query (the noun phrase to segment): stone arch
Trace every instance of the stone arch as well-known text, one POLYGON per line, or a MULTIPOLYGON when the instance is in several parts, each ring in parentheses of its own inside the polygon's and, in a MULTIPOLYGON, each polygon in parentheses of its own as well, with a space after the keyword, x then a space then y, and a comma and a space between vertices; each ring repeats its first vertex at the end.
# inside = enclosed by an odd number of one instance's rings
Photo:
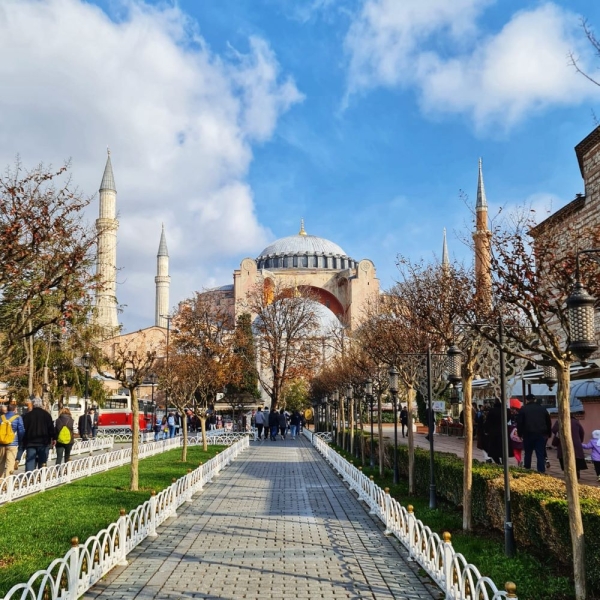
POLYGON ((333 312, 340 321, 344 320, 345 312, 344 307, 335 295, 325 289, 308 285, 299 286, 300 289, 309 291, 315 298, 315 300, 333 312))

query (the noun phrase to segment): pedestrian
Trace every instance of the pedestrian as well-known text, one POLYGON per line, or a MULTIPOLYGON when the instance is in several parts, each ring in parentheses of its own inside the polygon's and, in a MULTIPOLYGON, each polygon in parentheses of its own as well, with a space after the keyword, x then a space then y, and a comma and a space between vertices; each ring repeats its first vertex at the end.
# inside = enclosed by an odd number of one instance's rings
POLYGON ((290 427, 291 431, 292 439, 295 439, 298 434, 301 420, 301 416, 298 410, 295 410, 292 414, 290 420, 290 427))
POLYGON ((156 416, 155 415, 154 432, 154 441, 158 441, 161 439, 162 425, 161 419, 160 419, 156 416))
POLYGON ((537 462, 537 471, 541 473, 545 473, 546 463, 545 451, 547 439, 551 436, 551 422, 550 417, 546 409, 536 402, 535 396, 529 393, 526 397, 526 403, 520 410, 517 421, 517 432, 519 436, 523 441, 523 449, 524 453, 523 464, 524 468, 531 469, 532 456, 535 451, 537 462))
MULTIPOLYGON (((570 417, 571 433, 575 457, 577 479, 580 480, 580 471, 588 468, 583 449, 583 442, 585 434, 584 430, 580 422, 571 413, 570 417)), ((561 468, 564 472, 564 462, 562 450, 562 442, 559 433, 559 421, 557 420, 552 427, 551 431, 554 436, 552 445, 556 447, 558 460, 561 468)))
POLYGON ((477 416, 477 426, 476 447, 482 451, 484 459, 484 462, 489 463, 493 462, 489 456, 487 452, 487 436, 485 430, 485 423, 487 416, 488 411, 486 407, 480 406, 477 416))
POLYGON ((272 407, 269 415, 269 419, 270 437, 271 441, 276 441, 276 438, 279 426, 279 415, 276 410, 272 407))
POLYGON ((512 445, 513 453, 519 467, 521 467, 523 463, 522 462, 523 440, 519 437, 517 427, 519 409, 511 408, 510 412, 511 416, 509 427, 509 437, 511 445, 512 445))
POLYGON ((91 436, 92 432, 92 422, 90 412, 84 413, 78 418, 78 430, 80 437, 83 441, 87 441, 89 436, 91 436))
POLYGON ((281 409, 279 416, 279 429, 280 431, 281 439, 285 440, 286 438, 287 422, 287 418, 284 409, 281 409))
POLYGON ((29 406, 32 408, 22 417, 25 432, 23 438, 23 445, 25 449, 26 459, 26 471, 29 472, 37 468, 41 468, 47 464, 48 456, 50 448, 55 443, 54 424, 50 415, 43 407, 43 401, 38 395, 30 401, 29 406))
POLYGON ((175 416, 173 412, 170 412, 167 419, 168 431, 168 437, 171 438, 175 437, 176 423, 175 416))
POLYGON ((0 432, 0 478, 7 478, 18 466, 17 458, 18 448, 23 446, 24 428, 22 417, 16 411, 16 404, 11 400, 7 407, 7 412, 1 415, 0 432), (10 432, 4 422, 10 425, 10 432), (6 430, 6 436, 3 434, 6 430))
POLYGON ((591 457, 595 470, 598 481, 600 481, 600 430, 595 430, 592 432, 592 436, 589 442, 585 444, 582 444, 582 448, 587 449, 592 449, 591 457))
POLYGON ((91 430, 91 437, 94 438, 96 437, 98 429, 99 418, 97 413, 95 409, 91 408, 89 412, 90 416, 91 430))
MULTIPOLYGON (((502 414, 503 408, 500 399, 496 398, 493 406, 489 411, 484 425, 486 436, 486 450, 489 455, 496 464, 502 464, 503 448, 503 439, 504 435, 502 414)), ((508 457, 513 456, 513 452, 509 437, 508 452, 508 457)), ((508 437, 508 432, 505 433, 508 437)))
POLYGON ((214 412, 210 415, 209 420, 209 430, 215 430, 217 427, 217 418, 214 412))
MULTIPOLYGON (((255 425, 257 430, 258 440, 262 439, 262 436, 265 423, 265 416, 262 411, 262 407, 259 406, 255 415, 255 425)), ((265 440, 267 436, 265 431, 265 440)))
POLYGON ((401 410, 400 413, 400 420, 402 432, 402 437, 405 437, 405 426, 406 428, 406 435, 408 435, 408 413, 407 409, 405 405, 403 405, 401 410))
POLYGON ((168 421, 168 417, 166 413, 161 419, 161 423, 162 439, 167 439, 168 437, 169 430, 168 421))
POLYGON ((69 461, 74 441, 74 422, 69 407, 63 407, 60 411, 54 425, 55 430, 56 448, 56 465, 69 461))

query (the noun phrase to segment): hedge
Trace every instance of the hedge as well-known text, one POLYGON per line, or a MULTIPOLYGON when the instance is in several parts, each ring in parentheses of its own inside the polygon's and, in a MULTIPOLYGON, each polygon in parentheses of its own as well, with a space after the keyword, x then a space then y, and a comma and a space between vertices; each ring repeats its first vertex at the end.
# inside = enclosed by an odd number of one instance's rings
MULTIPOLYGON (((572 568, 572 552, 568 519, 568 510, 565 483, 556 478, 523 469, 511 468, 511 513, 515 538, 518 548, 526 548, 537 556, 547 556, 550 552, 556 560, 568 568, 572 568)), ((504 533, 504 487, 503 470, 501 466, 473 461, 472 512, 474 523, 484 528, 493 528, 504 533)), ((600 489, 582 484, 579 489, 585 538, 586 578, 591 589, 600 592, 600 489)), ((434 462, 437 496, 458 507, 462 507, 463 479, 463 459, 453 454, 435 452, 434 462)), ((417 495, 428 496, 430 487, 429 464, 429 452, 415 448, 415 491, 417 495)), ((401 476, 408 478, 408 448, 401 445, 398 449, 398 465, 401 476)), ((393 447, 388 445, 386 459, 393 465, 393 447)))

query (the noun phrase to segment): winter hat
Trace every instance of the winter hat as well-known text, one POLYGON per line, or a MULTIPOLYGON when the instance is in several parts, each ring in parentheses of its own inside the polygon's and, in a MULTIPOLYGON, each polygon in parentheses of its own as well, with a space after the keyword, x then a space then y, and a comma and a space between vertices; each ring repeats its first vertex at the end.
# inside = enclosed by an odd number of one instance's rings
POLYGON ((600 430, 594 430, 592 433, 592 438, 597 439, 597 440, 600 439, 600 430))

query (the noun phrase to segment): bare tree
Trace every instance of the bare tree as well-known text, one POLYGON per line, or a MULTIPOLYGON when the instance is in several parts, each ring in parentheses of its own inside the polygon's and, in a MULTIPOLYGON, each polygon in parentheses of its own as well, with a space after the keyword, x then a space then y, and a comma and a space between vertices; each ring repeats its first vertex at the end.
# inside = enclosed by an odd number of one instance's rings
POLYGON ((130 394, 132 415, 132 447, 130 477, 130 491, 137 491, 139 487, 139 406, 137 396, 137 390, 146 380, 155 367, 157 349, 154 343, 150 342, 141 331, 139 334, 122 343, 113 345, 109 354, 100 355, 96 357, 99 372, 106 368, 108 375, 112 374, 130 394))
POLYGON ((248 295, 245 305, 247 311, 255 316, 254 325, 259 363, 258 375, 261 384, 271 399, 271 408, 276 410, 283 390, 287 383, 300 377, 310 378, 314 372, 318 362, 320 345, 319 330, 320 322, 315 310, 316 299, 310 290, 303 286, 288 287, 278 283, 266 285, 257 285, 248 295))

